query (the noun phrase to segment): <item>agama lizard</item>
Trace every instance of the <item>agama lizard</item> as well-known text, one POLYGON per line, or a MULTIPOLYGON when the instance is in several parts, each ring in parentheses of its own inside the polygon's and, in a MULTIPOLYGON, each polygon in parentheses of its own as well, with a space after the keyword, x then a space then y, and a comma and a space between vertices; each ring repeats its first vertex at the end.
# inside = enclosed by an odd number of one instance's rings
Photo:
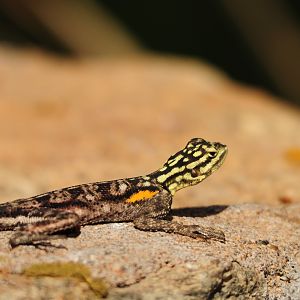
POLYGON ((225 238, 223 231, 197 225, 185 225, 166 219, 171 210, 172 198, 177 191, 185 187, 195 185, 206 178, 221 166, 227 153, 227 147, 218 142, 209 142, 199 138, 194 138, 187 143, 186 147, 169 158, 162 168, 145 176, 77 185, 49 192, 28 198, 0 204, 0 230, 16 230, 15 234, 9 240, 11 246, 47 244, 47 240, 64 237, 61 233, 67 230, 79 229, 81 225, 118 222, 127 222, 132 221, 137 229, 148 231, 160 231, 179 234, 204 240, 211 239, 224 242, 225 238))

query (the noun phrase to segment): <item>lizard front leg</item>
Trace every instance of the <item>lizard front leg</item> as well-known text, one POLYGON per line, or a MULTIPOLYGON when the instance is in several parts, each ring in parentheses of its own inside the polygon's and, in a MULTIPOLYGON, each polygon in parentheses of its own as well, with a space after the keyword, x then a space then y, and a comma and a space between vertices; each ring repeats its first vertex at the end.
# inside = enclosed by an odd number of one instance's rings
POLYGON ((224 233, 220 230, 215 229, 211 227, 207 227, 199 225, 184 225, 177 222, 146 217, 142 217, 134 220, 134 225, 137 229, 145 231, 159 231, 178 234, 194 238, 199 238, 203 240, 213 240, 218 241, 224 243, 225 241, 225 237, 224 233))
POLYGON ((215 229, 211 227, 207 227, 200 225, 186 225, 171 221, 172 220, 161 219, 166 216, 167 216, 170 211, 171 204, 172 200, 172 195, 168 192, 166 190, 162 190, 159 194, 155 195, 152 199, 152 203, 155 203, 155 205, 151 205, 156 208, 147 215, 141 215, 136 218, 133 221, 135 228, 145 231, 161 231, 169 233, 173 233, 191 237, 194 238, 199 238, 203 240, 215 240, 224 243, 225 241, 225 237, 224 233, 220 230, 215 229))
POLYGON ((40 243, 40 242, 63 237, 62 235, 50 235, 56 232, 63 231, 68 229, 75 228, 79 225, 80 218, 77 214, 70 212, 65 212, 54 210, 49 213, 49 211, 44 214, 44 220, 39 221, 21 226, 17 232, 10 238, 10 244, 12 248, 20 245, 33 244, 40 243))

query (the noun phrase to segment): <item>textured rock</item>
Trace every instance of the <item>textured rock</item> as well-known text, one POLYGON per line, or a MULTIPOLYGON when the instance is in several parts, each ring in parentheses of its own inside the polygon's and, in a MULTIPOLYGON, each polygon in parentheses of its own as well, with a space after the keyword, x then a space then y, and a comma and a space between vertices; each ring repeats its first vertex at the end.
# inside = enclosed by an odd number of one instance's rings
MULTIPOLYGON (((174 234, 142 232, 133 228, 132 224, 112 224, 89 226, 83 227, 80 237, 52 242, 58 245, 64 245, 67 249, 53 249, 49 252, 31 247, 19 247, 10 251, 8 245, 9 232, 0 233, 0 269, 7 274, 21 274, 23 270, 36 263, 71 262, 81 263, 89 267, 94 277, 103 279, 111 286, 108 298, 158 299, 167 297, 177 299, 184 297, 188 299, 206 299, 210 297, 221 300, 230 297, 242 299, 269 297, 274 300, 278 297, 294 297, 300 288, 300 270, 299 247, 300 224, 299 220, 300 206, 296 205, 287 208, 280 207, 276 208, 251 204, 226 207, 213 207, 184 210, 178 209, 174 211, 174 219, 187 224, 199 224, 223 229, 227 238, 225 244, 215 242, 207 243, 174 234)), ((18 280, 10 281, 11 285, 1 287, 0 292, 7 293, 18 280)))
POLYGON ((77 183, 96 181, 144 174, 158 168, 170 154, 179 149, 192 137, 202 137, 228 144, 229 154, 223 167, 215 174, 200 185, 177 193, 174 203, 174 219, 180 222, 213 226, 225 232, 227 242, 223 244, 213 242, 207 243, 172 234, 142 232, 134 229, 132 224, 109 224, 83 227, 80 237, 55 241, 56 246, 61 244, 68 249, 53 249, 48 252, 30 247, 21 247, 11 251, 8 246, 9 232, 0 232, 0 299, 40 299, 47 295, 53 299, 90 299, 96 296, 85 282, 78 282, 73 278, 27 277, 22 274, 23 270, 37 263, 75 262, 87 266, 95 278, 102 278, 110 285, 108 299, 225 299, 265 298, 274 299, 296 299, 300 292, 300 187, 299 183, 300 173, 300 116, 298 111, 278 102, 264 92, 235 84, 223 74, 194 61, 148 57, 139 57, 128 59, 90 61, 82 62, 61 60, 36 52, 20 52, 2 48, 0 52, 0 201, 6 201, 77 183))
POLYGON ((227 264, 222 263, 218 260, 215 260, 205 257, 192 264, 188 263, 168 268, 163 268, 156 273, 148 276, 146 280, 127 288, 113 290, 108 298, 115 299, 213 299, 223 299, 231 297, 238 299, 252 299, 262 298, 264 294, 264 290, 263 286, 264 282, 255 271, 246 269, 242 267, 237 263, 227 264))
POLYGON ((23 276, 11 275, 0 275, 1 284, 0 287, 0 299, 5 300, 9 299, 16 300, 27 299, 25 300, 40 299, 72 299, 76 300, 83 299, 99 299, 91 290, 87 284, 71 278, 59 278, 45 277, 33 278, 35 277, 28 278, 23 276))

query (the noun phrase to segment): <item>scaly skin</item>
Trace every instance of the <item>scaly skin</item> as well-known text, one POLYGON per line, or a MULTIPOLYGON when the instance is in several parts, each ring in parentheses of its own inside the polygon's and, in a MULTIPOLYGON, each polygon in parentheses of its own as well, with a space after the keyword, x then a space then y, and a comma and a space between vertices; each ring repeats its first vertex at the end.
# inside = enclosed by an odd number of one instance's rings
POLYGON ((85 184, 60 189, 25 199, 19 199, 12 202, 0 204, 0 230, 17 230, 10 240, 11 247, 22 245, 48 245, 45 241, 56 238, 62 238, 64 235, 56 235, 66 230, 78 229, 81 225, 116 222, 134 222, 135 227, 141 230, 161 231, 189 236, 193 238, 210 239, 224 242, 225 238, 223 232, 208 227, 183 225, 179 223, 163 219, 170 213, 173 195, 180 189, 197 184, 206 178, 221 166, 227 153, 227 147, 219 143, 208 142, 200 138, 194 138, 188 142, 185 148, 170 157, 162 168, 145 176, 85 184))

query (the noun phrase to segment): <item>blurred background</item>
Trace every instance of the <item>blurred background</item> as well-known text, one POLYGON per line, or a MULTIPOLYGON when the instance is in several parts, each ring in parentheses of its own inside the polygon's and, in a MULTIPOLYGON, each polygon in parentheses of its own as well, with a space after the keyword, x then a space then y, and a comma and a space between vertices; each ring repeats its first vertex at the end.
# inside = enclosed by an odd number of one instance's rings
POLYGON ((193 136, 228 144, 229 153, 224 165, 217 173, 197 187, 186 189, 176 197, 174 207, 252 202, 275 204, 300 202, 300 116, 299 112, 300 96, 300 3, 295 0, 249 0, 191 1, 41 0, 0 0, 0 201, 12 200, 75 184, 141 175, 159 168, 169 156, 183 147, 193 136))
POLYGON ((199 58, 222 69, 233 78, 245 83, 266 89, 292 103, 300 104, 300 24, 300 3, 296 0, 259 0, 245 1, 233 0, 211 1, 146 1, 130 0, 126 1, 108 0, 39 0, 0 0, 0 40, 19 47, 39 47, 57 54, 67 56, 87 57, 92 56, 127 55, 148 51, 199 58))

